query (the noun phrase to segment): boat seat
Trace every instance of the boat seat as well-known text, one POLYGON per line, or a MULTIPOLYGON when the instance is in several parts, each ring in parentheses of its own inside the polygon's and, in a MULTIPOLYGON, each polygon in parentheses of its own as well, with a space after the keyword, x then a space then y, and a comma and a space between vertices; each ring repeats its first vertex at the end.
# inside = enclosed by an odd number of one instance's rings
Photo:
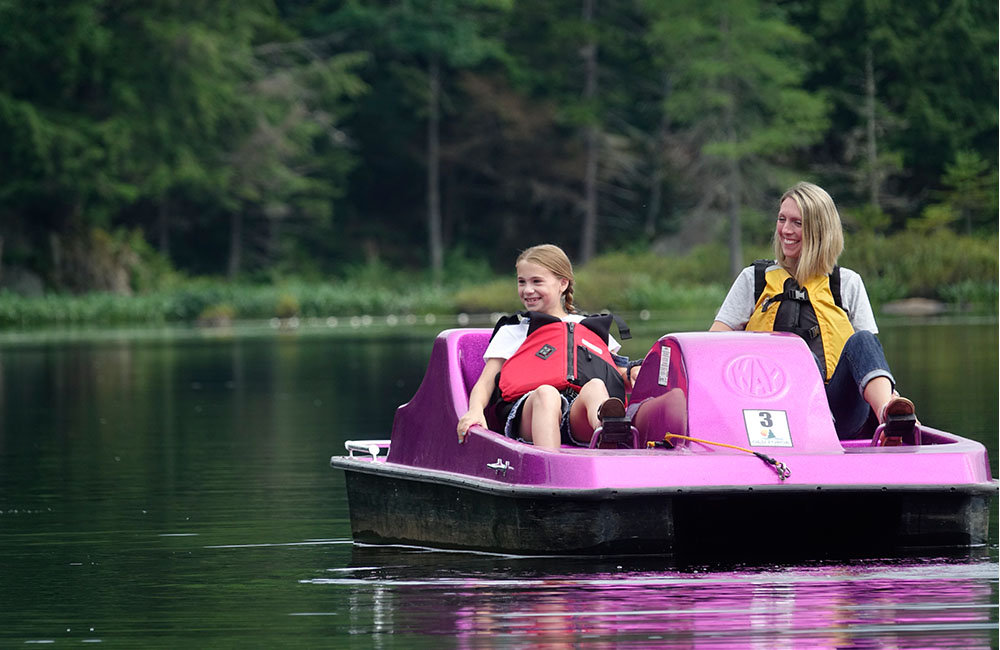
POLYGON ((457 344, 460 367, 466 395, 468 395, 481 374, 484 366, 483 355, 488 345, 490 338, 491 330, 472 330, 462 334, 457 344))

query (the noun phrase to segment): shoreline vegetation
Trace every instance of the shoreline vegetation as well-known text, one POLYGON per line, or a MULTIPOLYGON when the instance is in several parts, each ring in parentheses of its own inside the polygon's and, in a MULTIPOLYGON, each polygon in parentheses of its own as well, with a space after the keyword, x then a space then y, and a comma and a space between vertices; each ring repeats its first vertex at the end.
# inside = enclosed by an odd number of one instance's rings
MULTIPOLYGON (((31 297, 0 290, 0 330, 7 331, 56 326, 188 324, 208 327, 243 322, 319 324, 328 327, 363 327, 377 321, 392 326, 444 321, 461 326, 488 326, 495 314, 519 310, 512 275, 494 273, 483 264, 464 259, 438 284, 413 271, 389 269, 377 261, 339 278, 324 280, 277 280, 235 283, 213 278, 182 278, 173 273, 160 279, 157 288, 130 295, 98 292, 76 295, 52 293, 31 297)), ((890 237, 859 234, 851 237, 840 263, 863 274, 877 316, 996 316, 998 309, 997 237, 978 238, 938 232, 927 236, 906 232, 890 237)), ((670 318, 685 322, 711 318, 730 286, 723 246, 705 245, 682 256, 662 256, 647 251, 607 253, 577 268, 577 303, 590 312, 609 310, 643 320, 670 318)), ((769 256, 767 247, 748 248, 748 261, 769 256)))

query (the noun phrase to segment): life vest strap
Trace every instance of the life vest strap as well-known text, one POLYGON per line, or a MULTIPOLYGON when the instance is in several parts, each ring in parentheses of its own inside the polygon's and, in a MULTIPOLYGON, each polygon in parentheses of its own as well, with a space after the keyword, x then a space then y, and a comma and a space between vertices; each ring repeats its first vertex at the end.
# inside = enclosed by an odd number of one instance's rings
POLYGON ((765 301, 762 307, 762 312, 766 312, 769 307, 775 302, 786 300, 792 300, 800 302, 809 302, 809 299, 807 290, 799 288, 790 288, 769 298, 765 301))
POLYGON ((818 325, 815 325, 809 328, 793 328, 786 330, 799 336, 807 340, 811 340, 819 337, 821 332, 818 325))

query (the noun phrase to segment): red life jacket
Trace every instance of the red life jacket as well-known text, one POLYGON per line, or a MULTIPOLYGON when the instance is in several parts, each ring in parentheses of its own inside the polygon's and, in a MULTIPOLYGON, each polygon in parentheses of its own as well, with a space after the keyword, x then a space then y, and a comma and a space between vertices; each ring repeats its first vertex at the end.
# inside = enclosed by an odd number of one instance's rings
MULTIPOLYGON (((551 385, 560 390, 569 389, 577 391, 588 381, 594 378, 603 379, 610 395, 625 400, 624 380, 608 347, 610 324, 615 317, 611 315, 588 316, 578 323, 563 321, 553 316, 536 312, 527 312, 529 326, 527 338, 513 355, 504 362, 497 382, 503 401, 511 402, 542 385, 551 385)), ((502 325, 517 321, 515 316, 498 322, 494 334, 502 325)), ((618 320, 622 338, 628 338, 628 329, 618 320)))

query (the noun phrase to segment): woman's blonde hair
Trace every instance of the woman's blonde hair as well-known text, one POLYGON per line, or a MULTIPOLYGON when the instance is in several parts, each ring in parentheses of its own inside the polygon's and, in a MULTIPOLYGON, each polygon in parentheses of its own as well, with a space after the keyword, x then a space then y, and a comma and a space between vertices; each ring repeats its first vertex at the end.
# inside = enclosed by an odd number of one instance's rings
POLYGON ((567 255, 560 247, 550 244, 543 244, 533 246, 523 251, 516 260, 515 265, 523 261, 538 265, 552 272, 556 277, 567 280, 568 284, 562 295, 563 308, 569 313, 573 313, 577 311, 573 303, 574 287, 574 274, 572 265, 567 255))
POLYGON ((788 189, 782 196, 779 205, 789 198, 796 202, 802 218, 802 236, 801 251, 796 264, 783 255, 779 234, 776 228, 773 242, 775 255, 777 262, 794 277, 800 286, 816 276, 830 274, 835 266, 844 246, 843 231, 839 214, 833 200, 825 190, 813 183, 801 182, 788 189))

